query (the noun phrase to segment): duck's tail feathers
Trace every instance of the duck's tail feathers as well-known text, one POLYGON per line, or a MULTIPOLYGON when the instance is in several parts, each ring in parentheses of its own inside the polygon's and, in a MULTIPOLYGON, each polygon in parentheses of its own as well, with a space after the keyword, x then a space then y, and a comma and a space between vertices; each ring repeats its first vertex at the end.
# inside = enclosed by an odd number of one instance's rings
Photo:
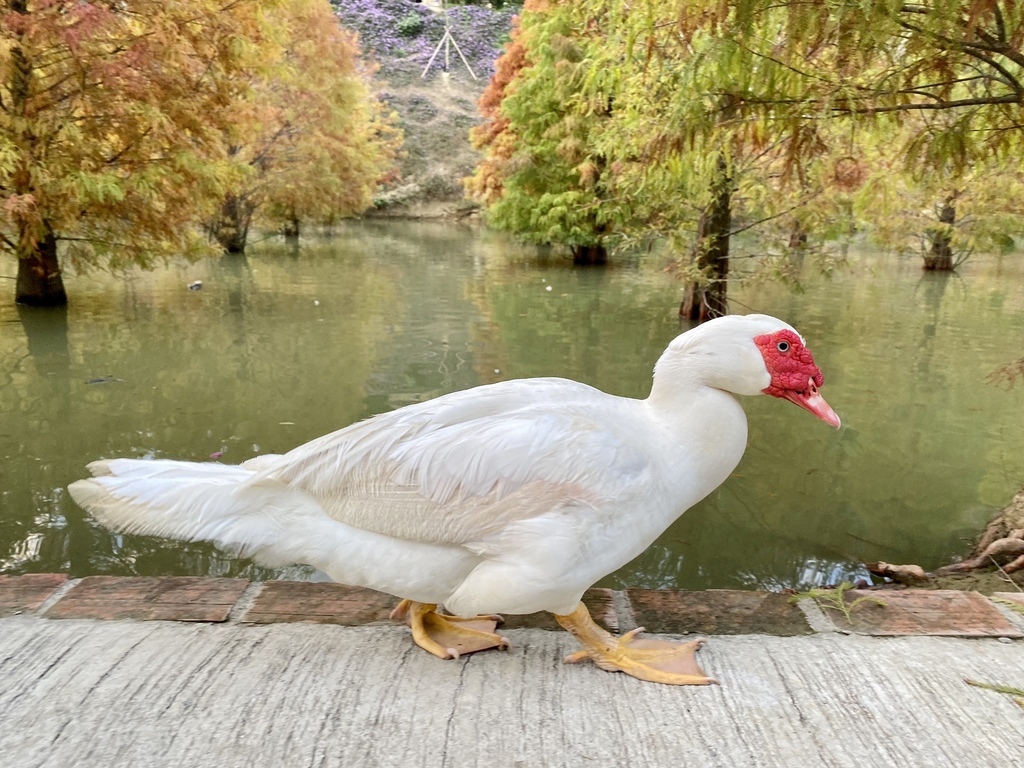
POLYGON ((330 522, 318 504, 307 495, 284 486, 265 483, 247 484, 255 472, 245 467, 219 464, 160 460, 113 459, 93 462, 88 466, 94 477, 72 483, 69 490, 74 500, 108 528, 116 531, 166 537, 189 541, 208 541, 235 555, 252 557, 262 564, 273 565, 302 562, 318 565, 316 556, 327 544, 320 529, 330 522))

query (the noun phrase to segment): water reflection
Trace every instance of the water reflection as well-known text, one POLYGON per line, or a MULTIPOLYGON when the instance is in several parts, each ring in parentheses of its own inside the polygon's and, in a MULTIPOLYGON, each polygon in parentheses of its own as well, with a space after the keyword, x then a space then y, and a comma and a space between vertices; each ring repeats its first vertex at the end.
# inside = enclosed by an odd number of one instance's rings
MULTIPOLYGON (((157 456, 236 463, 258 453, 278 452, 369 415, 481 383, 526 376, 562 374, 629 397, 646 395, 652 363, 677 330, 678 286, 651 254, 607 269, 577 270, 555 255, 541 258, 493 234, 440 225, 364 223, 345 226, 335 239, 293 247, 266 242, 249 255, 114 277, 98 274, 69 279, 74 304, 65 313, 0 307, 0 572, 66 570, 77 576, 94 573, 187 574, 310 577, 308 569, 267 570, 228 557, 207 546, 109 534, 86 518, 62 490, 96 457, 157 456)), ((804 295, 767 283, 737 292, 740 305, 782 316, 802 330, 826 373, 826 394, 847 425, 836 434, 799 410, 765 398, 747 399, 751 447, 732 479, 674 525, 648 552, 606 581, 607 585, 778 588, 832 582, 859 572, 861 560, 913 561, 932 567, 955 552, 1024 479, 1024 388, 1007 392, 982 383, 989 370, 1020 355, 1024 333, 1024 282, 1019 259, 973 260, 959 277, 920 273, 915 261, 854 252, 850 269, 829 282, 811 277, 804 295)))

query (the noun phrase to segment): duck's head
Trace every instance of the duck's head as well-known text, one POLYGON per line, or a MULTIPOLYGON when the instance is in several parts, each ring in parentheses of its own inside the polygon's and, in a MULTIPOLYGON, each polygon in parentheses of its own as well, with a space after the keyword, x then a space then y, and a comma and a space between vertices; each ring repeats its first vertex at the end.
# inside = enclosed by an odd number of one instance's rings
POLYGON ((810 412, 826 423, 836 428, 841 426, 840 418, 822 397, 818 389, 823 383, 823 374, 814 362, 812 354, 797 331, 787 327, 757 336, 753 340, 763 359, 766 370, 770 377, 770 384, 761 390, 765 394, 787 400, 810 412))
POLYGON ((678 336, 669 346, 655 367, 655 386, 652 396, 659 389, 673 389, 688 382, 695 382, 743 395, 766 394, 792 402, 837 429, 841 423, 840 419, 819 393, 824 378, 800 334, 788 324, 770 315, 727 316, 714 319, 678 336))

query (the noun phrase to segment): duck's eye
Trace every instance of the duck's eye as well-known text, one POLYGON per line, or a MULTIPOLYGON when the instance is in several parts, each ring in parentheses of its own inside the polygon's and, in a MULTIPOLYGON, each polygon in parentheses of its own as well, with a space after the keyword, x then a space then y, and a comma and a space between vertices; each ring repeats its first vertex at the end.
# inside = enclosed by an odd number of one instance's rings
POLYGON ((777 350, 781 353, 785 353, 789 351, 790 347, 790 343, 786 341, 779 341, 777 344, 777 350))

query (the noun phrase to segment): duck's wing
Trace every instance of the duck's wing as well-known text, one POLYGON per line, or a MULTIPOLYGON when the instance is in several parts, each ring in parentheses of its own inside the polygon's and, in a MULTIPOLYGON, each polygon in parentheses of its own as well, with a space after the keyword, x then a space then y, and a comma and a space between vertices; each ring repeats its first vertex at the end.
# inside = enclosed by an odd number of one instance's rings
POLYGON ((614 397, 578 383, 560 379, 532 379, 479 387, 380 415, 307 443, 280 457, 262 457, 251 466, 258 471, 251 483, 281 483, 314 497, 328 515, 351 526, 406 540, 460 545, 484 541, 514 521, 534 518, 566 504, 597 508, 603 500, 646 477, 649 461, 642 447, 629 439, 629 420, 641 406, 638 402, 614 397))

